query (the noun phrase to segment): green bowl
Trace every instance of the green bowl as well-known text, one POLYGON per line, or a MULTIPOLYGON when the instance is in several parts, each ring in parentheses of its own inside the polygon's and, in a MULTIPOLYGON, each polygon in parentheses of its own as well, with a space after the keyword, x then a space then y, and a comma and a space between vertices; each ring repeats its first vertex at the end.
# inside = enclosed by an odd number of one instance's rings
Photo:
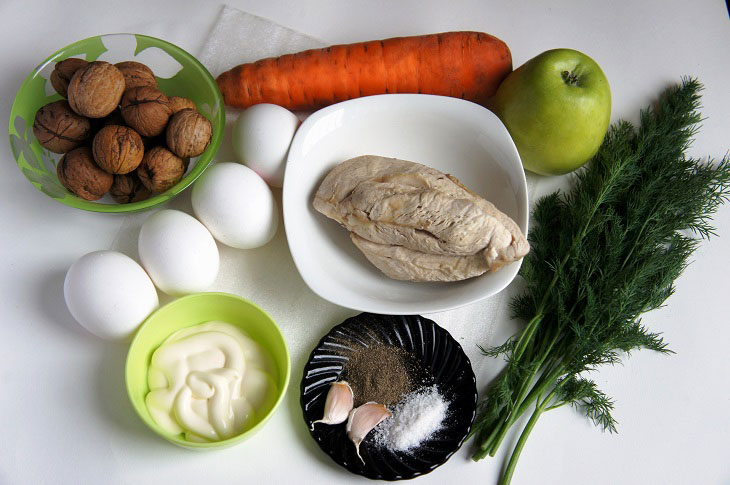
POLYGON ((222 96, 214 79, 204 66, 193 56, 177 46, 157 38, 136 34, 108 34, 78 41, 54 53, 33 70, 20 87, 12 106, 9 123, 10 146, 19 168, 33 185, 50 197, 69 206, 91 211, 124 213, 144 210, 165 202, 181 192, 199 176, 211 162, 221 143, 225 124, 225 111, 222 96), (32 129, 36 111, 46 104, 63 98, 55 92, 48 80, 56 62, 69 57, 81 57, 88 61, 103 60, 114 63, 129 60, 134 60, 146 64, 155 72, 160 90, 169 96, 183 96, 193 100, 201 113, 211 121, 213 128, 213 136, 209 146, 199 157, 191 159, 187 173, 180 182, 165 192, 140 202, 121 204, 114 202, 108 194, 98 201, 87 201, 68 192, 59 182, 56 173, 56 163, 62 157, 41 147, 35 138, 32 129))
POLYGON ((283 335, 273 319, 261 308, 249 301, 235 295, 224 293, 199 293, 177 299, 154 312, 140 327, 132 341, 126 360, 125 378, 128 395, 135 410, 147 426, 160 436, 177 445, 192 449, 215 449, 228 447, 240 443, 260 430, 271 417, 283 399, 290 379, 290 355, 283 335), (147 375, 152 354, 168 336, 181 329, 215 320, 224 321, 239 327, 254 340, 270 353, 277 368, 278 376, 274 379, 278 387, 278 396, 270 410, 248 429, 236 436, 222 441, 207 443, 198 443, 185 440, 182 434, 174 435, 164 430, 153 420, 146 407, 145 397, 149 391, 147 375))

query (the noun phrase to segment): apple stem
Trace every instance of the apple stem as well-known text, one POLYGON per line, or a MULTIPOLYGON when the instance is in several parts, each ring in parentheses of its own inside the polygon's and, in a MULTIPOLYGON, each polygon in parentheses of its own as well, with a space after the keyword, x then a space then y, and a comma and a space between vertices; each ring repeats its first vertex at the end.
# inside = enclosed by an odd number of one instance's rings
POLYGON ((576 85, 578 81, 578 77, 574 72, 565 70, 567 71, 562 71, 562 76, 565 82, 566 82, 572 85, 576 85))

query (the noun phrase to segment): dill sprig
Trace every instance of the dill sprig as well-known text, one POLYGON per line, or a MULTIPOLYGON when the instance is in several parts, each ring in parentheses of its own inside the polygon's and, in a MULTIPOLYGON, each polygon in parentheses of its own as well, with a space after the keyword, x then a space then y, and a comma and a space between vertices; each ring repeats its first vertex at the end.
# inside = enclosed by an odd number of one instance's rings
POLYGON ((495 454, 508 430, 528 409, 533 412, 516 444, 502 476, 502 483, 509 483, 528 435, 543 412, 568 404, 580 409, 598 426, 615 433, 617 424, 611 413, 615 403, 586 375, 601 365, 618 363, 624 354, 642 348, 671 353, 660 334, 648 331, 639 318, 643 313, 661 306, 674 291, 674 281, 685 269, 700 240, 715 234, 710 218, 730 194, 730 158, 727 154, 719 163, 685 157, 700 122, 700 82, 687 77, 664 93, 656 107, 642 111, 638 128, 623 120, 611 126, 598 152, 585 169, 578 171, 573 189, 566 193, 555 192, 539 200, 534 209, 530 239, 531 251, 525 258, 520 273, 527 283, 527 291, 511 300, 513 315, 528 322, 523 329, 500 346, 482 350, 486 356, 504 356, 506 368, 490 386, 481 404, 481 413, 472 430, 478 445, 474 460, 495 454))

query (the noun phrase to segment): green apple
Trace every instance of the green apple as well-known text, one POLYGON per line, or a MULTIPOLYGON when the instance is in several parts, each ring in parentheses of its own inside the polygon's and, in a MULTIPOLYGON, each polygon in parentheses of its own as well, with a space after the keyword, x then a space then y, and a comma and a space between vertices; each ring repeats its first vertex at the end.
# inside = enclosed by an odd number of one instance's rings
POLYGON ((603 72, 596 62, 585 54, 571 49, 553 49, 545 52, 530 60, 509 75, 499 87, 494 100, 494 111, 506 126, 516 145, 525 169, 544 175, 559 175, 575 170, 584 164, 595 154, 602 142, 610 122, 611 108, 611 97, 609 84, 603 72))

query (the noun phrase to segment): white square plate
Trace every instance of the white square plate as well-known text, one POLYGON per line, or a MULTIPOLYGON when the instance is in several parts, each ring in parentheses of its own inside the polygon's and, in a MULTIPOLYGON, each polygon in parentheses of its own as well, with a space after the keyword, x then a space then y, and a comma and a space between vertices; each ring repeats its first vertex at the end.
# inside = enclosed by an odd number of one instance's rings
POLYGON ((505 288, 517 274, 521 260, 494 272, 459 282, 443 283, 415 283, 390 279, 372 265, 350 240, 348 231, 315 210, 312 205, 314 195, 325 176, 334 166, 350 158, 362 155, 375 155, 398 158, 423 164, 453 175, 474 192, 489 200, 516 222, 527 235, 528 207, 526 179, 516 147, 503 124, 493 113, 474 103, 450 97, 413 94, 391 94, 365 97, 332 105, 314 113, 302 123, 293 140, 289 152, 283 187, 283 214, 288 243, 296 266, 307 285, 321 297, 338 305, 362 311, 385 314, 413 314, 443 311, 466 305, 495 294, 505 288))

